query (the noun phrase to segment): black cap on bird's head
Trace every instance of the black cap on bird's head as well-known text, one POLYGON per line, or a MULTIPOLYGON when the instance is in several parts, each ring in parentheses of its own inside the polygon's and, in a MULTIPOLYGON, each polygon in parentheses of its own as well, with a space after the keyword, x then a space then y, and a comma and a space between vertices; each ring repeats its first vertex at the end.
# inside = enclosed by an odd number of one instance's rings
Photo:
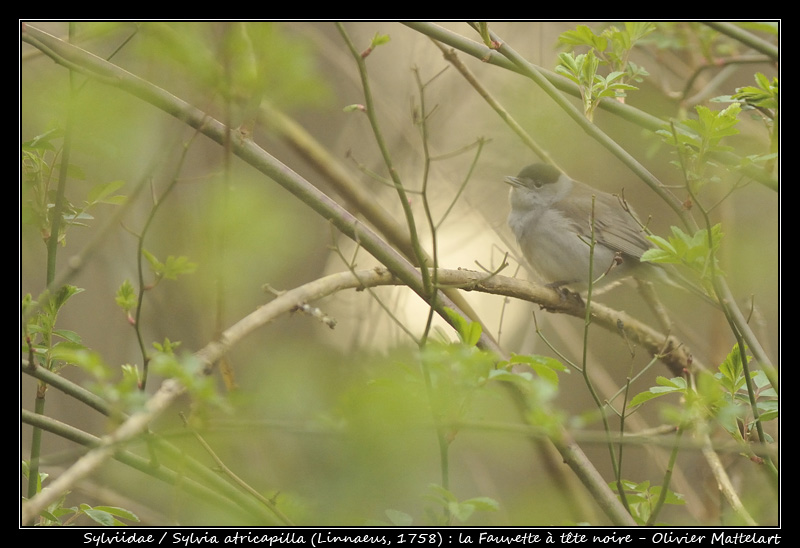
POLYGON ((518 186, 534 187, 539 188, 544 185, 555 183, 561 175, 561 171, 552 165, 541 163, 536 163, 524 167, 516 177, 506 177, 505 181, 510 184, 518 186))

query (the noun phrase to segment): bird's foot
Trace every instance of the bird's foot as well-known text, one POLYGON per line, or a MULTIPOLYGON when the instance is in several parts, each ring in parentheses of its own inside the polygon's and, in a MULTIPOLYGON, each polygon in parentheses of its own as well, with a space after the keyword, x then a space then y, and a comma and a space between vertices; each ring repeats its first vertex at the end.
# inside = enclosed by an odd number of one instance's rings
POLYGON ((566 281, 560 281, 546 284, 545 286, 554 290, 559 296, 560 301, 565 304, 570 302, 578 306, 582 307, 586 306, 580 294, 569 289, 565 285, 572 282, 566 281))

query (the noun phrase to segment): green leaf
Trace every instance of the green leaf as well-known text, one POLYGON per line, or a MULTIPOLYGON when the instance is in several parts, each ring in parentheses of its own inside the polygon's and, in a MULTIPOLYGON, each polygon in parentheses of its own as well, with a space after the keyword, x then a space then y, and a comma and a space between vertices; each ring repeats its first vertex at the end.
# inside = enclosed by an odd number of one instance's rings
POLYGON ((640 393, 633 397, 629 403, 629 407, 632 408, 642 404, 650 400, 658 397, 664 395, 663 393, 659 393, 652 391, 648 390, 648 391, 640 393))
POLYGON ((96 378, 102 380, 107 379, 110 375, 110 369, 98 352, 91 351, 85 348, 65 345, 59 347, 54 358, 60 361, 78 366, 96 378))
POLYGON ((61 329, 54 329, 52 333, 54 337, 59 337, 70 343, 75 344, 81 344, 82 340, 79 334, 71 330, 61 329))
POLYGON ((69 362, 71 357, 77 352, 83 351, 87 350, 85 346, 79 342, 63 341, 64 342, 59 342, 53 345, 50 351, 51 359, 69 362))
POLYGON ((141 250, 152 270, 157 277, 167 279, 176 280, 179 275, 193 273, 196 269, 198 265, 192 262, 185 256, 168 256, 166 262, 162 263, 151 253, 146 250, 141 250))
POLYGON ((496 369, 489 372, 489 379, 518 383, 518 382, 529 383, 533 380, 533 376, 527 372, 522 372, 520 373, 509 371, 505 369, 496 369))
POLYGON ((63 131, 57 128, 55 128, 35 137, 29 141, 22 143, 22 149, 40 149, 50 151, 56 150, 56 147, 52 144, 52 140, 63 138, 63 131))
POLYGON ((497 501, 489 497, 477 497, 473 498, 467 499, 460 504, 473 506, 476 510, 481 511, 495 511, 499 510, 499 505, 497 501))
POLYGON ((482 327, 480 323, 476 322, 469 322, 459 314, 453 310, 445 307, 445 311, 451 324, 456 330, 462 343, 471 347, 477 344, 482 334, 482 327))
POLYGON ((681 377, 677 377, 669 379, 665 377, 660 376, 655 380, 659 385, 648 389, 648 391, 640 393, 633 397, 628 407, 634 407, 657 397, 675 393, 685 393, 687 387, 685 379, 681 377))
POLYGON ((133 310, 137 305, 137 296, 134 288, 130 281, 126 279, 118 289, 115 298, 116 304, 122 308, 127 313, 133 310))
POLYGON ((582 71, 579 63, 579 59, 575 57, 572 53, 566 52, 561 52, 559 55, 559 63, 555 68, 556 72, 565 76, 578 85, 582 87, 583 83, 580 77, 582 71))
POLYGON ((459 521, 464 522, 468 520, 475 511, 496 511, 500 505, 494 500, 487 497, 477 497, 460 501, 452 492, 437 484, 431 484, 429 487, 431 493, 425 495, 425 498, 446 509, 448 514, 459 521))
POLYGON ((86 176, 85 173, 81 167, 73 164, 67 164, 67 174, 73 179, 81 181, 86 180, 86 176))
POLYGON ((169 338, 165 338, 163 343, 153 342, 153 347, 160 352, 171 356, 175 356, 175 350, 181 345, 181 341, 172 342, 169 338))
POLYGON ((49 300, 49 307, 55 312, 61 309, 71 297, 84 291, 84 289, 69 285, 64 285, 56 291, 55 295, 49 300))
POLYGON ((671 227, 672 234, 668 240, 658 236, 647 236, 648 240, 654 244, 654 248, 645 252, 639 260, 646 262, 676 264, 686 266, 696 274, 701 280, 709 281, 712 272, 722 274, 716 256, 723 236, 721 225, 717 224, 712 227, 711 234, 711 242, 709 246, 709 238, 707 229, 701 229, 691 235, 685 233, 680 228, 675 226, 671 227), (714 256, 713 270, 711 260, 714 256))
POLYGON ((119 195, 112 195, 118 190, 126 184, 122 181, 113 181, 108 183, 97 185, 91 189, 87 197, 87 204, 92 205, 98 203, 119 204, 124 203, 127 197, 119 195))
MULTIPOLYGON (((726 383, 732 393, 736 391, 744 384, 743 373, 743 367, 742 358, 739 345, 735 344, 723 362, 719 366, 719 371, 728 382, 726 383)), ((745 359, 749 362, 749 358, 745 355, 745 359)))
POLYGON ((759 72, 755 76, 757 86, 748 86, 737 88, 736 92, 731 98, 734 100, 742 101, 749 105, 762 108, 775 109, 779 108, 779 81, 777 77, 774 77, 771 83, 766 76, 759 72))
POLYGON ((114 516, 104 511, 91 508, 86 508, 82 512, 98 524, 109 527, 114 526, 125 525, 121 522, 113 517, 114 516))
POLYGON ((413 517, 406 513, 397 510, 387 509, 385 513, 389 520, 392 525, 404 527, 411 526, 413 523, 413 517))
POLYGON ((116 517, 121 518, 132 521, 139 522, 140 520, 137 515, 130 511, 126 509, 117 507, 109 506, 95 506, 94 510, 102 511, 116 517))
POLYGON ((429 484, 429 490, 432 491, 432 495, 428 495, 429 497, 438 498, 438 499, 450 502, 457 500, 456 496, 450 491, 441 485, 437 484, 429 484))
POLYGON ((387 34, 381 34, 376 32, 372 39, 371 43, 371 47, 374 48, 386 44, 390 41, 390 36, 387 34))
POLYGON ((605 51, 609 41, 603 36, 596 35, 587 25, 579 25, 573 30, 566 31, 559 36, 559 42, 566 45, 579 46, 587 46, 601 52, 605 51))
POLYGON ((476 346, 479 341, 482 334, 482 325, 478 322, 470 322, 469 325, 467 335, 463 342, 468 346, 476 346))
POLYGON ((166 279, 176 280, 179 275, 194 273, 198 266, 197 263, 192 262, 185 256, 179 256, 177 257, 170 255, 167 259, 163 273, 163 277, 166 279))
POLYGON ((718 144, 721 139, 738 134, 739 132, 735 127, 739 122, 738 117, 741 107, 737 102, 727 107, 721 111, 714 111, 702 105, 697 105, 696 110, 698 117, 697 121, 690 119, 685 121, 684 125, 701 136, 707 147, 706 152, 718 149, 718 144))
POLYGON ((163 275, 164 264, 159 261, 156 256, 151 253, 143 248, 142 253, 149 264, 154 274, 159 277, 163 275))
POLYGON ((646 22, 639 21, 635 22, 624 22, 625 31, 630 38, 630 42, 631 46, 647 35, 656 30, 656 26, 651 22, 646 22))
POLYGON ((536 372, 538 376, 552 383, 557 386, 559 383, 557 372, 562 372, 569 373, 569 369, 559 361, 550 357, 539 355, 522 355, 512 354, 509 364, 518 363, 522 363, 528 365, 536 372))
POLYGON ((674 251, 672 252, 662 249, 651 248, 643 253, 640 261, 644 262, 663 263, 676 263, 674 251))
MULTIPOLYGON (((664 503, 666 504, 681 505, 685 505, 685 500, 683 496, 668 489, 666 493, 664 503)), ((653 486, 649 492, 650 496, 654 499, 658 499, 661 495, 662 490, 662 486, 653 486)))

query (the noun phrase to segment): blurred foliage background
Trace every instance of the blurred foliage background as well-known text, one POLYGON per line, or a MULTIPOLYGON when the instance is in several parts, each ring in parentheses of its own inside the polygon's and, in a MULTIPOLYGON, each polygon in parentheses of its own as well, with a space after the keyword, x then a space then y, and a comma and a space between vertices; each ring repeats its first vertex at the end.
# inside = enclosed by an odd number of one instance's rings
MULTIPOLYGON (((183 459, 191 457, 216 470, 218 465, 191 432, 198 432, 230 470, 299 525, 356 525, 407 519, 416 524, 463 522, 472 525, 558 525, 581 522, 604 524, 606 519, 548 448, 516 429, 520 414, 501 387, 469 384, 481 375, 447 377, 466 363, 451 356, 440 373, 457 394, 462 420, 480 425, 451 431, 445 480, 420 363, 420 350, 405 330, 421 334, 429 307, 406 287, 383 287, 368 291, 344 291, 312 304, 337 323, 334 329, 301 311, 280 317, 229 350, 234 388, 216 370, 212 375, 219 398, 186 395, 150 428, 180 450, 179 456, 159 458, 181 478, 193 476, 183 459), (450 494, 467 505, 443 505, 450 494)), ((109 372, 103 390, 121 380, 121 365, 143 366, 137 335, 115 299, 125 279, 137 285, 138 235, 148 226, 142 247, 161 260, 184 256, 197 268, 144 292, 138 324, 145 347, 178 340, 180 353, 196 352, 229 326, 275 297, 264 285, 280 292, 350 267, 369 268, 379 263, 290 193, 181 121, 120 89, 68 70, 23 40, 20 67, 20 142, 26 143, 53 130, 53 166, 60 164, 61 133, 70 122, 72 172, 65 193, 70 203, 80 204, 95 186, 119 180, 126 204, 97 204, 83 226, 70 226, 58 251, 56 271, 75 268, 69 283, 83 289, 59 312, 58 327, 78 333, 82 345, 100 355, 109 372), (88 260, 76 266, 73 258, 92 242, 99 242, 88 260)), ((335 25, 328 22, 75 23, 72 43, 190 103, 262 147, 285 165, 358 215, 323 168, 334 165, 401 224, 404 213, 393 188, 385 183, 387 172, 365 113, 345 107, 365 103, 356 63, 335 25), (289 119, 330 155, 317 163, 284 133, 289 119)), ((365 49, 377 34, 390 37, 366 57, 375 109, 397 171, 409 189, 418 189, 423 179, 425 145, 434 157, 427 185, 435 219, 456 203, 437 231, 437 263, 444 268, 497 269, 508 251, 511 265, 503 274, 528 278, 506 225, 507 189, 502 180, 538 158, 449 63, 429 37, 399 22, 350 22, 342 25, 357 48, 365 49), (424 141, 417 122, 423 100, 428 114, 424 141)), ((705 24, 684 22, 659 25, 630 55, 650 73, 625 99, 628 104, 665 120, 692 117, 695 104, 712 105, 708 100, 754 84, 754 73, 777 76, 777 64, 705 24)), ((622 192, 655 234, 667 235, 675 214, 621 162, 583 130, 540 89, 522 76, 460 53, 461 60, 520 125, 574 178, 608 192, 622 192)), ((731 287, 775 364, 779 347, 779 200, 776 192, 733 173, 703 195, 726 235, 719 259, 731 287)), ((201 497, 112 460, 74 488, 63 505, 109 505, 133 511, 145 525, 268 524, 237 507, 201 497)), ((580 361, 583 321, 542 311, 531 303, 473 292, 464 295, 506 352, 533 353, 580 361), (534 331, 533 312, 544 335, 560 357, 534 331)), ((681 450, 672 489, 686 496, 687 505, 668 507, 658 520, 674 524, 736 523, 699 450, 681 450)), ((715 368, 736 343, 719 311, 675 290, 663 289, 676 334, 698 360, 715 368)), ((593 122, 667 185, 683 184, 672 150, 651 132, 600 108, 593 122)), ((494 22, 488 26, 533 64, 552 72, 558 62, 559 36, 578 22, 494 22)), ((651 361, 645 351, 630 353, 625 339, 598 330, 590 336, 589 359, 603 375, 594 380, 607 398, 651 361)), ((20 290, 36 299, 47 285, 47 249, 27 185, 21 187, 20 290)), ((754 519, 765 525, 777 522, 777 498, 751 462, 733 452, 722 455, 754 519)), ((557 392, 547 396, 575 432, 601 427, 581 374, 561 374, 557 392)), ((47 391, 47 415, 101 437, 118 423, 53 389, 47 391)), ((667 448, 631 446, 625 452, 624 477, 659 484, 667 448)), ((62 436, 43 433, 41 469, 56 478, 85 450, 62 436)), ((764 153, 770 144, 762 119, 742 112, 738 134, 726 141, 740 157, 764 153)), ((631 286, 623 285, 597 298, 654 326, 656 320, 631 286)), ((607 481, 613 480, 606 444, 593 441, 582 446, 607 481)), ((81 386, 99 387, 97 373, 68 365, 59 374, 81 386)), ((432 252, 419 194, 408 194, 424 246, 432 252)), ((668 371, 656 363, 635 381, 630 393, 642 392, 668 371)), ((21 375, 21 408, 33 409, 37 381, 21 375)), ((650 428, 665 422, 657 405, 643 407, 635 417, 650 428)), ((30 25, 67 40, 68 24, 39 22, 30 25)), ((478 43, 481 36, 463 22, 442 26, 478 43)), ((21 425, 21 459, 30 459, 31 427, 21 425)), ((437 319, 436 338, 456 341, 456 332, 437 319)), ((163 377, 153 371, 145 390, 155 392, 163 377)), ((140 440, 127 448, 146 457, 148 445, 140 440)), ((776 34, 756 28, 766 41, 776 41, 776 34)), ((588 23, 599 32, 608 24, 588 23)))

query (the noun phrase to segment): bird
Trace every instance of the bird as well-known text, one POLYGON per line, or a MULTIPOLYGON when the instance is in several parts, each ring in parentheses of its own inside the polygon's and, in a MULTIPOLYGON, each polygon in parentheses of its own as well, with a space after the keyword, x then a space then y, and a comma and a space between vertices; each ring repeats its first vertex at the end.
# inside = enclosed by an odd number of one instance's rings
POLYGON ((675 281, 662 265, 640 261, 643 254, 654 246, 647 238, 632 209, 618 197, 572 179, 555 167, 544 163, 534 163, 523 168, 518 175, 505 177, 505 182, 511 185, 509 196, 510 210, 508 222, 525 259, 549 287, 582 292, 589 288, 590 258, 590 244, 593 238, 595 243, 592 258, 592 287, 598 287, 630 277, 685 287, 684 281, 675 281))

